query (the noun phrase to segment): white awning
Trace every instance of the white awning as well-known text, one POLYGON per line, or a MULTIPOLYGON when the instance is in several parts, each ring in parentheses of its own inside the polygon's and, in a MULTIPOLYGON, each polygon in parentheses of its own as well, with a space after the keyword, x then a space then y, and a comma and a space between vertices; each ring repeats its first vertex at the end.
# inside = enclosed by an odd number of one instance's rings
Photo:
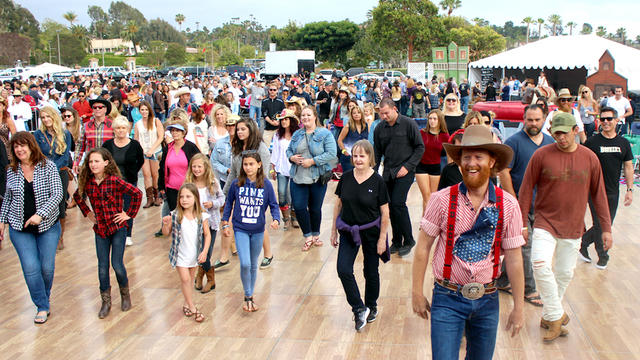
POLYGON ((67 67, 49 63, 43 63, 32 68, 20 74, 20 75, 24 80, 31 76, 42 76, 59 72, 70 71, 74 69, 67 67))

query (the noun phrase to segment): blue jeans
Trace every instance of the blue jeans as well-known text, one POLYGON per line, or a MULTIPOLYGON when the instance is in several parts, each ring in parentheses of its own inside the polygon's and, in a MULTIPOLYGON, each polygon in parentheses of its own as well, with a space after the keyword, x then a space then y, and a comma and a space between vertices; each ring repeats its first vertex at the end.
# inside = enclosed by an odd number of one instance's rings
POLYGON ((253 295, 257 274, 259 256, 262 250, 264 232, 253 234, 251 234, 237 230, 234 231, 236 245, 241 269, 240 273, 245 296, 250 297, 253 295))
POLYGON ((255 106, 251 105, 249 109, 249 117, 256 122, 256 123, 259 127, 260 123, 259 120, 261 112, 261 106, 255 106))
POLYGON ((156 118, 158 118, 164 125, 165 119, 165 113, 155 112, 154 113, 156 118))
POLYGON ((289 183, 290 183, 290 177, 279 173, 277 173, 277 182, 278 198, 279 206, 282 207, 289 205, 292 203, 291 199, 291 195, 289 183))
POLYGON ((347 156, 341 153, 340 153, 338 157, 339 157, 339 161, 342 167, 342 169, 343 173, 350 170, 354 168, 354 167, 351 162, 351 156, 347 156))
MULTIPOLYGON (((127 211, 130 207, 131 201, 131 197, 127 194, 123 194, 123 211, 127 211)), ((130 218, 127 222, 127 228, 126 235, 127 237, 131 237, 133 224, 134 219, 130 218)), ((131 185, 137 186, 137 184, 133 184, 131 185)))
POLYGON ((469 112, 468 111, 468 107, 470 99, 470 96, 463 96, 465 97, 461 97, 460 100, 461 110, 465 113, 469 112))
POLYGON ((317 236, 320 234, 320 228, 322 217, 321 209, 326 191, 327 186, 322 184, 318 181, 312 184, 297 184, 291 180, 290 185, 291 196, 297 220, 303 233, 304 237, 317 236))
POLYGON ((55 260, 56 251, 61 230, 60 223, 57 222, 43 233, 37 234, 15 230, 9 226, 9 235, 12 243, 19 257, 23 273, 32 301, 36 306, 38 312, 43 311, 49 311, 50 307, 50 296, 52 284, 54 276, 55 260))
POLYGON ((499 299, 498 292, 486 295, 476 300, 469 300, 463 297, 460 292, 447 289, 434 283, 431 311, 431 333, 432 355, 434 360, 445 359, 458 359, 461 339, 464 331, 467 341, 466 355, 465 359, 474 360, 492 359, 496 341, 497 328, 499 321, 499 299))
POLYGON ((119 286, 124 287, 128 286, 128 279, 126 270, 124 266, 123 259, 126 236, 126 229, 123 227, 111 235, 104 238, 95 233, 96 252, 98 261, 98 274, 100 286, 100 292, 105 291, 110 288, 109 265, 109 257, 111 252, 111 264, 114 270, 119 286))

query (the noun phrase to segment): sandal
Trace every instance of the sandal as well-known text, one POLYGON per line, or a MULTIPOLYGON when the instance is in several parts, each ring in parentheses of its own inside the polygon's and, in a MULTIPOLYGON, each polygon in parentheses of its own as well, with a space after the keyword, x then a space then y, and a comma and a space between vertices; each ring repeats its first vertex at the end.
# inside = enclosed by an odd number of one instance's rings
POLYGON ((531 293, 529 296, 525 296, 524 299, 527 302, 537 307, 542 307, 543 305, 540 294, 531 297, 531 293))
MULTIPOLYGON (((188 306, 184 305, 183 304, 182 312, 183 310, 183 314, 187 317, 189 317, 193 316, 193 313, 188 306)), ((197 309, 196 310, 197 312, 197 309)))
POLYGON ((510 286, 507 286, 503 287, 498 287, 498 290, 504 292, 508 294, 512 294, 512 290, 510 286))
POLYGON ((243 310, 246 312, 252 312, 251 308, 253 307, 251 305, 253 301, 252 298, 253 297, 246 297, 246 296, 244 297, 243 310))
POLYGON ((34 318, 34 323, 38 325, 39 325, 43 324, 47 322, 49 315, 50 317, 50 312, 47 312, 43 315, 38 315, 38 312, 34 318))
POLYGON ((199 323, 203 322, 205 319, 205 317, 203 313, 201 312, 196 308, 196 310, 194 314, 194 320, 199 323))
POLYGON ((309 239, 304 242, 302 249, 303 252, 309 251, 312 246, 313 248, 314 243, 313 238, 310 237, 309 239))
POLYGON ((322 247, 323 245, 323 241, 319 239, 321 238, 318 236, 314 236, 312 237, 313 241, 313 245, 317 247, 322 247))

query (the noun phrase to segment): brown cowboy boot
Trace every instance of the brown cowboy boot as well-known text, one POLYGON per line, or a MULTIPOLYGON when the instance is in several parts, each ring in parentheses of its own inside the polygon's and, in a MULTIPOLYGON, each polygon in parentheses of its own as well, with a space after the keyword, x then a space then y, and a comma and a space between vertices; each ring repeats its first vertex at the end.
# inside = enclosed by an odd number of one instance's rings
POLYGON ((554 321, 548 321, 548 329, 543 337, 543 341, 550 342, 554 340, 560 336, 566 336, 568 333, 568 331, 562 327, 562 322, 564 321, 564 317, 554 321))
POLYGON ((102 290, 100 294, 101 296, 102 304, 98 315, 100 319, 104 319, 109 313, 111 308, 111 288, 110 286, 107 290, 103 291, 102 290))
POLYGON ((283 230, 286 231, 292 226, 291 221, 291 211, 289 208, 285 209, 281 209, 283 226, 283 230))
POLYGON ((146 189, 146 193, 147 201, 143 208, 149 208, 153 206, 154 206, 154 189, 151 187, 147 188, 146 189))
POLYGON ((121 301, 121 310, 124 312, 130 310, 132 306, 131 301, 128 285, 124 287, 120 287, 121 301))
POLYGON ((202 289, 201 293, 207 293, 211 291, 213 289, 215 289, 215 273, 213 265, 209 270, 205 273, 207 278, 207 282, 202 289))
POLYGON ((205 274, 203 269, 201 266, 197 266, 197 268, 195 278, 195 289, 197 290, 201 290, 203 287, 203 278, 205 274))
POLYGON ((160 206, 163 204, 163 200, 159 195, 158 188, 156 187, 157 188, 153 188, 154 198, 155 198, 154 205, 156 206, 160 206))
MULTIPOLYGON (((541 318, 540 323, 540 327, 545 329, 549 329, 549 324, 550 322, 541 318)), ((567 312, 565 312, 562 317, 562 325, 564 326, 568 324, 570 319, 566 313, 567 312)))

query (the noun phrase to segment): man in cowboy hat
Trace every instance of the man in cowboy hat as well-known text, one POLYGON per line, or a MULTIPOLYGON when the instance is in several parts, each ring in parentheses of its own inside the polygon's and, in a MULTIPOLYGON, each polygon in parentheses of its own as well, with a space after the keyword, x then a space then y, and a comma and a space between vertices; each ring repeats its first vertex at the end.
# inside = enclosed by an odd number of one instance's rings
MULTIPOLYGON (((611 224, 602 171, 597 156, 589 149, 576 143, 575 140, 578 130, 574 116, 569 113, 561 111, 555 113, 550 130, 556 143, 547 145, 537 150, 532 156, 525 173, 519 192, 519 200, 523 222, 527 220, 535 188, 534 217, 532 237, 531 261, 536 285, 543 302, 541 326, 547 330, 542 340, 551 341, 568 333, 562 326, 568 324, 569 318, 562 308, 562 298, 572 278, 584 229, 584 219, 588 198, 591 197, 602 231, 602 239, 604 250, 608 250, 612 245, 611 224), (555 267, 551 269, 555 252, 555 267)), ((524 226, 522 234, 526 241, 528 237, 528 228, 524 226)))
POLYGON ((101 147, 105 141, 113 138, 112 120, 107 115, 111 112, 112 106, 110 101, 100 98, 88 101, 92 108, 93 114, 90 120, 82 125, 79 142, 81 146, 76 146, 74 159, 73 170, 77 175, 80 163, 83 158, 84 153, 96 147, 101 147))
POLYGON ((521 247, 524 243, 521 233, 522 218, 517 200, 510 194, 497 187, 490 181, 490 177, 509 165, 514 152, 508 145, 493 143, 491 130, 482 125, 473 125, 466 128, 460 145, 443 144, 447 153, 462 170, 463 182, 449 187, 432 194, 421 222, 419 239, 414 258, 413 271, 412 303, 414 312, 426 320, 431 311, 431 333, 432 355, 434 359, 457 359, 463 331, 467 334, 467 358, 482 359, 491 359, 494 351, 499 317, 499 299, 495 281, 500 274, 500 255, 504 254, 504 260, 513 290, 514 306, 506 324, 513 337, 524 325, 524 285, 521 247), (425 296, 423 290, 425 274, 431 249, 435 242, 433 273, 435 280, 431 305, 425 296))
POLYGON ((170 106, 168 114, 171 114, 175 109, 179 108, 185 110, 190 117, 193 112, 197 111, 198 107, 195 103, 191 102, 191 93, 188 87, 184 86, 177 90, 174 94, 174 98, 179 100, 177 102, 170 106))
POLYGON ((19 89, 15 89, 12 93, 12 99, 11 99, 7 110, 10 116, 14 121, 17 131, 29 131, 29 124, 32 118, 32 112, 29 103, 23 101, 23 94, 19 89))
POLYGON ((572 104, 575 99, 575 97, 571 95, 570 90, 566 88, 559 89, 559 91, 554 101, 555 105, 559 108, 549 113, 543 126, 543 132, 548 135, 552 135, 549 129, 550 129, 552 120, 557 113, 562 112, 573 115, 578 128, 578 135, 581 143, 586 142, 586 136, 584 130, 584 126, 579 111, 573 108, 572 104))

